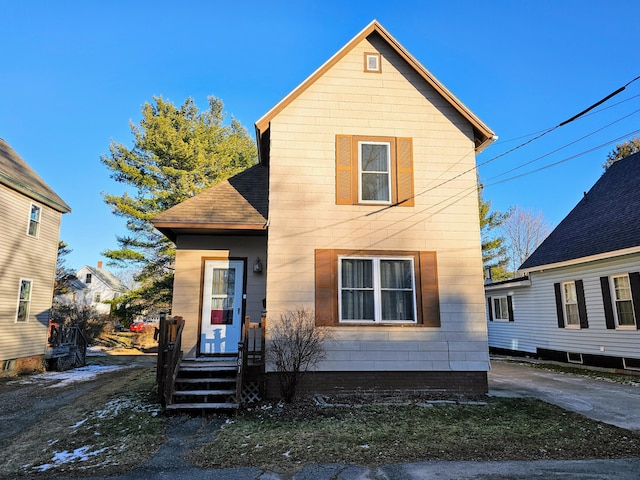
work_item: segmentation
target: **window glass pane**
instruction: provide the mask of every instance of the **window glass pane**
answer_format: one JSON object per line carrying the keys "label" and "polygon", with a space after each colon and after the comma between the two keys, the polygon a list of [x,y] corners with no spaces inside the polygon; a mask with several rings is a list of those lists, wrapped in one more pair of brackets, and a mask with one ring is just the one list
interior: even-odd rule
{"label": "window glass pane", "polygon": [[413,291],[384,290],[386,291],[382,291],[381,299],[382,305],[382,321],[396,321],[400,320],[405,321],[414,321]]}
{"label": "window glass pane", "polygon": [[412,264],[410,260],[381,260],[380,264],[381,286],[384,290],[386,288],[393,289],[412,289]]}
{"label": "window glass pane", "polygon": [[630,289],[629,280],[627,276],[622,276],[618,277],[613,277],[615,290],[616,300],[631,300],[631,293]]}
{"label": "window glass pane", "polygon": [[26,301],[30,300],[31,286],[31,282],[29,281],[24,281],[24,279],[21,283],[20,292],[20,300],[24,300]]}
{"label": "window glass pane", "polygon": [[362,200],[379,201],[389,201],[389,191],[388,176],[387,174],[369,173],[362,173]]}
{"label": "window glass pane", "polygon": [[374,304],[374,292],[371,290],[342,290],[342,320],[364,320],[375,321]]}
{"label": "window glass pane", "polygon": [[575,283],[566,283],[562,286],[564,286],[565,299],[565,303],[576,303],[577,299],[575,287]]}
{"label": "window glass pane", "polygon": [[363,172],[388,172],[389,168],[388,156],[389,150],[389,145],[385,144],[375,144],[361,143],[361,164]]}
{"label": "window glass pane", "polygon": [[630,325],[631,326],[635,325],[634,313],[632,303],[631,301],[620,301],[616,302],[616,306],[618,318],[619,325],[624,326]]}
{"label": "window glass pane", "polygon": [[365,259],[342,259],[342,288],[373,288],[373,261]]}
{"label": "window glass pane", "polygon": [[578,308],[577,304],[568,304],[565,306],[566,314],[566,321],[568,325],[579,325],[579,319]]}

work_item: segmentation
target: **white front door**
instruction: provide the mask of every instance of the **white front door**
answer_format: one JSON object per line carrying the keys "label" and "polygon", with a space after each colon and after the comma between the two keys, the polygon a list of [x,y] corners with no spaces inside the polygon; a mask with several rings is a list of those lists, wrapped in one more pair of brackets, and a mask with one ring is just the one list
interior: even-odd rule
{"label": "white front door", "polygon": [[200,340],[200,354],[237,353],[240,339],[242,312],[244,262],[240,260],[206,260],[205,265]]}

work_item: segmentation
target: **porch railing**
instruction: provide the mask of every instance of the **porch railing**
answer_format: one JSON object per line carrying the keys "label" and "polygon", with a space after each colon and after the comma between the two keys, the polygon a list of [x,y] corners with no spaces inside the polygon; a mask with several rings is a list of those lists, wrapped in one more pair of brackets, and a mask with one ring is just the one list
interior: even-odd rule
{"label": "porch railing", "polygon": [[158,350],[156,380],[158,387],[158,400],[163,407],[171,403],[172,394],[180,363],[182,357],[181,342],[182,334],[185,322],[182,317],[166,318],[166,314],[161,314],[158,332]]}
{"label": "porch railing", "polygon": [[238,405],[242,404],[242,395],[246,373],[249,366],[264,366],[265,362],[265,331],[266,317],[263,315],[258,323],[251,322],[250,317],[246,316],[241,335],[241,339],[238,345],[238,367],[236,385],[236,401]]}

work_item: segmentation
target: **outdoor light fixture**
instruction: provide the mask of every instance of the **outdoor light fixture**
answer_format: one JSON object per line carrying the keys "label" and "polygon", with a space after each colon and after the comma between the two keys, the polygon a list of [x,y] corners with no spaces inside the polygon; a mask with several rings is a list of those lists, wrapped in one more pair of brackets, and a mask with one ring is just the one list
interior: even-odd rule
{"label": "outdoor light fixture", "polygon": [[255,262],[254,263],[253,268],[253,272],[256,273],[261,273],[263,268],[263,266],[261,261],[259,257],[257,257]]}

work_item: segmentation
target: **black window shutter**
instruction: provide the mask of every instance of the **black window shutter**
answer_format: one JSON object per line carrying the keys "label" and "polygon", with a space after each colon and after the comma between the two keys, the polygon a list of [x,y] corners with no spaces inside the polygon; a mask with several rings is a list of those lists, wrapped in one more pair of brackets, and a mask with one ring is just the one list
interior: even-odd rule
{"label": "black window shutter", "polygon": [[580,328],[589,328],[588,322],[584,290],[583,281],[581,280],[576,280],[575,283],[577,299],[580,324]]}
{"label": "black window shutter", "polygon": [[489,321],[493,321],[493,313],[492,302],[492,298],[490,297],[488,297],[488,307]]}
{"label": "black window shutter", "polygon": [[640,329],[640,272],[629,273],[630,285],[632,294],[632,298],[635,316],[636,328]]}
{"label": "black window shutter", "polygon": [[563,307],[562,301],[561,288],[561,283],[554,283],[555,296],[556,306],[558,325],[559,328],[563,328],[565,327]]}
{"label": "black window shutter", "polygon": [[604,308],[605,313],[606,329],[615,329],[615,322],[614,318],[612,300],[609,281],[609,277],[600,277],[601,288]]}
{"label": "black window shutter", "polygon": [[508,312],[508,317],[510,322],[513,322],[514,320],[514,314],[513,309],[512,296],[507,296]]}

